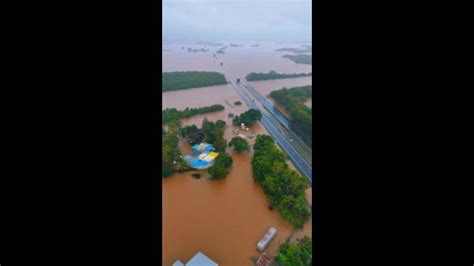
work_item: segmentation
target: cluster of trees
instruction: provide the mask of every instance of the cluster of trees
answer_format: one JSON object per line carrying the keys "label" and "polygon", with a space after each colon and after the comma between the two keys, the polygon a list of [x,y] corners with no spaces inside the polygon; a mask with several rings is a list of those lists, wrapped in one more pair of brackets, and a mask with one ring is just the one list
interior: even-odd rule
{"label": "cluster of trees", "polygon": [[201,143],[204,141],[205,137],[203,130],[196,127],[196,125],[191,125],[183,128],[181,128],[180,132],[181,136],[187,140],[189,144],[193,145]]}
{"label": "cluster of trees", "polygon": [[167,133],[163,129],[162,148],[162,177],[166,177],[172,175],[176,171],[184,171],[186,168],[186,166],[180,157],[181,154],[178,145],[179,141],[178,140],[178,135],[179,125],[178,121],[174,121],[169,123]]}
{"label": "cluster of trees", "polygon": [[249,147],[248,142],[244,139],[240,137],[233,137],[229,143],[229,147],[232,147],[234,151],[238,152],[239,153],[243,153],[247,151],[249,151]]}
{"label": "cluster of trees", "polygon": [[307,64],[312,65],[312,55],[308,54],[299,54],[297,55],[284,55],[281,57],[287,58],[298,64]]}
{"label": "cluster of trees", "polygon": [[227,82],[224,75],[220,73],[216,72],[189,71],[188,71],[186,72],[168,72],[162,73],[162,91],[172,91],[193,88],[212,86],[216,85],[227,84]]}
{"label": "cluster of trees", "polygon": [[208,168],[208,172],[212,180],[213,179],[221,179],[225,177],[229,174],[230,170],[230,166],[232,165],[233,161],[232,157],[228,154],[224,152],[221,152],[217,157],[214,163],[211,167]]}
{"label": "cluster of trees", "polygon": [[243,47],[246,45],[244,45],[230,44],[231,47]]}
{"label": "cluster of trees", "polygon": [[182,111],[180,111],[175,108],[168,108],[164,110],[162,110],[162,123],[165,124],[170,122],[170,121],[182,119],[191,117],[192,116],[207,113],[225,110],[223,105],[215,104],[217,105],[205,106],[207,107],[193,108],[187,108]]}
{"label": "cluster of trees", "polygon": [[243,104],[239,101],[237,101],[233,103],[235,104],[233,105],[239,105]]}
{"label": "cluster of trees", "polygon": [[280,246],[277,254],[275,257],[274,264],[277,266],[296,266],[294,265],[303,266],[308,266],[312,265],[312,239],[307,237],[303,237],[305,238],[298,240],[295,244],[284,243]]}
{"label": "cluster of trees", "polygon": [[249,110],[245,112],[240,115],[236,115],[233,119],[233,124],[235,125],[239,125],[242,123],[243,123],[247,126],[252,126],[256,121],[261,119],[262,115],[260,111],[255,109],[249,109]]}
{"label": "cluster of trees", "polygon": [[250,47],[259,47],[259,44],[253,44],[255,45],[251,45]]}
{"label": "cluster of trees", "polygon": [[310,73],[304,73],[296,74],[298,73],[288,74],[284,74],[276,73],[275,71],[271,71],[268,73],[255,73],[253,72],[247,75],[246,78],[249,81],[269,80],[277,79],[292,78],[303,77],[313,75]]}
{"label": "cluster of trees", "polygon": [[290,88],[291,89],[284,88],[280,90],[273,91],[269,94],[274,100],[285,108],[291,116],[291,120],[301,128],[306,134],[311,134],[312,130],[312,114],[311,109],[304,104],[304,102],[307,98],[312,96],[312,85],[307,86]]}
{"label": "cluster of trees", "polygon": [[216,159],[213,165],[208,168],[208,173],[212,179],[220,179],[225,177],[229,174],[230,170],[229,169],[233,162],[232,157],[226,153],[227,142],[224,138],[224,131],[226,124],[223,120],[218,120],[215,122],[209,121],[205,118],[203,121],[202,129],[205,136],[205,140],[207,143],[211,143],[219,154]]}
{"label": "cluster of trees", "polygon": [[297,229],[302,228],[304,224],[310,217],[311,213],[308,207],[305,197],[305,189],[309,186],[308,181],[297,172],[289,168],[286,162],[287,157],[275,144],[272,138],[267,135],[258,135],[254,147],[254,154],[252,159],[253,175],[254,179],[260,183],[264,191],[271,199],[272,205],[278,209],[283,218],[290,222]]}

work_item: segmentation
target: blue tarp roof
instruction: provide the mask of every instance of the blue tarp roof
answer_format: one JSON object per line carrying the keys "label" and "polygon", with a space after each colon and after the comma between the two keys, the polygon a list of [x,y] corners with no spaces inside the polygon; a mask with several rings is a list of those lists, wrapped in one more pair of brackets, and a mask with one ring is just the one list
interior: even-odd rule
{"label": "blue tarp roof", "polygon": [[193,161],[191,164],[192,167],[197,167],[209,165],[207,164],[209,163],[201,160],[195,160],[197,161]]}

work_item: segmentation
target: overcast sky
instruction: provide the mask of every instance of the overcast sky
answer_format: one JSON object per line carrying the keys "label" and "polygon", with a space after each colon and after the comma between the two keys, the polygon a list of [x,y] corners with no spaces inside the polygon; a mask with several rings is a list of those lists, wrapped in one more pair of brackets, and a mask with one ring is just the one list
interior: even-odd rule
{"label": "overcast sky", "polygon": [[218,41],[238,40],[247,41],[311,41],[311,0],[163,0],[163,40]]}

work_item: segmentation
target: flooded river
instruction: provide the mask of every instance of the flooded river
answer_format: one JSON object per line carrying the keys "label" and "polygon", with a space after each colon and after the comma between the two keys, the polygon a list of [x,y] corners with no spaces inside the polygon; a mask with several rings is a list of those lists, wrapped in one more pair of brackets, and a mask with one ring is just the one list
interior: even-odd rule
{"label": "flooded river", "polygon": [[[293,227],[283,219],[277,210],[272,211],[268,210],[269,200],[258,183],[254,182],[252,177],[251,154],[240,155],[229,151],[234,161],[229,175],[223,180],[215,181],[206,178],[207,172],[202,170],[202,179],[195,179],[190,176],[195,172],[177,173],[162,180],[163,188],[163,203],[162,210],[163,218],[162,239],[163,265],[169,266],[178,259],[186,263],[196,252],[201,251],[220,265],[253,265],[251,258],[260,254],[256,249],[256,244],[271,226],[275,227],[278,231],[276,238],[271,242],[265,251],[271,255],[275,255],[277,247],[289,237]],[[296,64],[280,56],[285,52],[274,52],[275,49],[283,47],[298,47],[298,45],[272,44],[260,44],[262,47],[228,47],[224,55],[217,54],[219,60],[213,60],[212,53],[219,48],[206,46],[211,52],[187,52],[187,48],[199,49],[204,47],[200,45],[164,45],[164,49],[170,50],[163,53],[163,68],[164,72],[175,71],[217,71],[223,73],[228,78],[240,75],[244,76],[251,72],[267,72],[271,70],[287,73],[311,72],[311,66]],[[212,121],[219,119],[226,121],[228,127],[225,131],[225,138],[229,141],[233,137],[231,120],[228,116],[229,113],[239,114],[249,109],[229,84],[209,87],[184,90],[163,93],[163,109],[171,107],[182,109],[189,107],[199,107],[222,103],[226,110],[197,116],[182,120],[182,126],[195,124],[200,128],[204,117]],[[272,80],[252,83],[265,96],[272,90],[284,87],[299,86],[311,84],[311,78]],[[302,230],[297,231],[293,237],[311,236],[311,222],[307,222]],[[258,134],[268,134],[262,124],[258,123],[251,128]],[[180,145],[184,154],[191,151],[190,145],[182,141]],[[311,187],[306,192],[307,199],[311,202]],[[240,100],[242,106],[235,106],[234,102]],[[212,62],[224,62],[224,66]],[[250,144],[253,145],[255,139],[250,139]]]}

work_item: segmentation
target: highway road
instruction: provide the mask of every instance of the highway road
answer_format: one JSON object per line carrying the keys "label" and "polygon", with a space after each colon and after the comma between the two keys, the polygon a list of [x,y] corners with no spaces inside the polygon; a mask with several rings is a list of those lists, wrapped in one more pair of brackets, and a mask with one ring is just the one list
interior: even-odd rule
{"label": "highway road", "polygon": [[[269,115],[269,120],[274,120],[273,123],[279,130],[287,140],[290,140],[292,146],[302,157],[308,165],[312,166],[312,151],[311,146],[300,138],[298,134],[295,134],[293,128],[289,126],[289,120],[285,117],[266,99],[253,88],[249,84],[248,86],[244,85],[244,86],[256,99],[271,115]],[[278,114],[280,114],[280,118],[278,118]]]}
{"label": "highway road", "polygon": [[305,136],[301,129],[292,124],[285,115],[284,115],[273,105],[254,88],[247,82],[244,78],[240,77],[241,81],[244,85],[251,93],[262,105],[266,109],[285,127],[289,130],[294,134],[296,138],[301,139],[299,140],[303,142],[311,149],[312,147],[312,140]]}
{"label": "highway road", "polygon": [[302,155],[290,144],[288,140],[277,127],[275,124],[276,120],[271,118],[271,114],[264,110],[263,110],[256,105],[245,91],[241,88],[234,81],[230,81],[231,85],[236,91],[245,103],[251,108],[256,109],[261,111],[262,115],[260,122],[266,129],[270,134],[276,141],[285,153],[286,152],[293,163],[303,176],[306,176],[311,185],[312,183],[312,167],[304,160]]}

